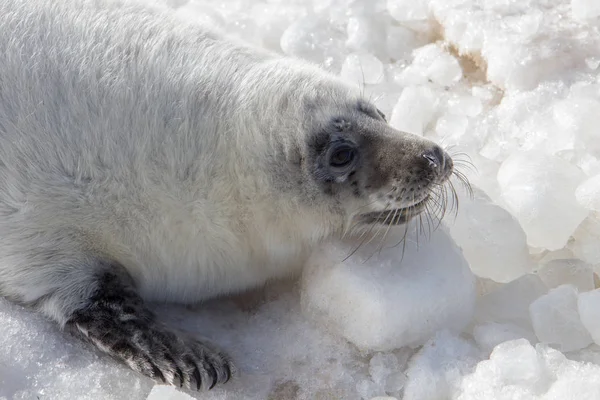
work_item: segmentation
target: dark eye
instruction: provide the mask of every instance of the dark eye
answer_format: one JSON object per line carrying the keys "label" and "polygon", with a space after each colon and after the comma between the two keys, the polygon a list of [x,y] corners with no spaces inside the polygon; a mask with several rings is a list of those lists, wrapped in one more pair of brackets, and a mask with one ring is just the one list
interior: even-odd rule
{"label": "dark eye", "polygon": [[350,164],[354,160],[355,154],[355,150],[351,147],[346,145],[342,145],[334,149],[330,157],[329,162],[332,167],[338,168],[342,168]]}

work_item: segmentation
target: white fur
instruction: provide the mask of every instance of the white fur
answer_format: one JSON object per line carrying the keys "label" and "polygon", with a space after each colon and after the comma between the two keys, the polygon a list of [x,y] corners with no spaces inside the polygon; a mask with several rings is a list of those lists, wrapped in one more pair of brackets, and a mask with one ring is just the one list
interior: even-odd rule
{"label": "white fur", "polygon": [[272,153],[282,152],[292,159],[304,138],[308,118],[301,104],[312,98],[322,113],[339,106],[333,99],[353,99],[352,89],[310,65],[240,45],[202,27],[138,6],[90,0],[1,0],[0,9],[0,293],[24,303],[38,303],[41,310],[59,321],[82,303],[94,288],[91,266],[95,257],[113,258],[125,265],[138,284],[143,297],[150,300],[189,302],[263,283],[267,279],[291,274],[299,268],[311,246],[342,230],[348,222],[325,201],[300,202],[292,189],[282,190],[275,181],[286,181],[286,171],[278,171],[269,163]]}

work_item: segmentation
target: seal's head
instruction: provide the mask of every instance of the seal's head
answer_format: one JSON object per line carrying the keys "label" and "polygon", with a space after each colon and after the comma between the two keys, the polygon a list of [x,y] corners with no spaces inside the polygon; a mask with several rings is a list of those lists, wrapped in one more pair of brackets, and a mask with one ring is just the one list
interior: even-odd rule
{"label": "seal's head", "polygon": [[273,213],[282,210],[277,216],[300,229],[304,226],[307,232],[340,233],[345,234],[356,229],[403,224],[423,211],[436,211],[444,208],[446,184],[454,171],[454,161],[439,145],[423,137],[394,129],[374,104],[363,97],[359,89],[335,78],[307,68],[298,72],[297,66],[288,69],[282,67],[272,74],[285,77],[278,80],[277,90],[271,90],[273,80],[257,80],[256,86],[262,85],[257,109],[244,115],[259,116],[243,126],[261,121],[260,134],[252,137],[269,137],[269,144],[260,148],[269,149],[267,170],[275,192],[269,199],[280,207],[273,206]]}
{"label": "seal's head", "polygon": [[321,188],[323,195],[333,198],[346,215],[346,221],[354,226],[375,224],[394,225],[403,223],[424,210],[435,191],[445,183],[453,172],[453,160],[440,146],[429,140],[416,135],[399,131],[389,126],[384,115],[371,103],[360,99],[343,105],[337,104],[335,113],[327,113],[329,118],[317,119],[314,127],[306,142],[308,158],[306,164],[310,177]]}

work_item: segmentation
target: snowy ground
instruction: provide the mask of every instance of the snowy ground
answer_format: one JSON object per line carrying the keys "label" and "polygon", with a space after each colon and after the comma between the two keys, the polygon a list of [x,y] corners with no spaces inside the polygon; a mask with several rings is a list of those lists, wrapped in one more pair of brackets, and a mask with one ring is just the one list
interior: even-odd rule
{"label": "snowy ground", "polygon": [[[461,193],[458,217],[447,216],[445,226],[428,236],[411,235],[401,264],[399,246],[376,253],[367,246],[343,264],[338,263],[353,248],[351,243],[332,245],[315,255],[301,281],[282,283],[227,301],[214,302],[199,308],[158,307],[160,316],[174,325],[210,337],[227,349],[241,366],[243,375],[226,389],[196,396],[205,399],[368,399],[378,396],[408,400],[469,399],[600,399],[600,288],[600,174],[600,2],[593,0],[226,0],[156,0],[187,18],[210,22],[260,46],[317,62],[366,90],[395,127],[436,139],[456,153],[468,153],[477,170],[461,167],[476,187],[473,200]],[[51,323],[0,299],[0,399],[188,399],[190,394],[159,386],[60,334]],[[402,233],[394,232],[390,244]]]}

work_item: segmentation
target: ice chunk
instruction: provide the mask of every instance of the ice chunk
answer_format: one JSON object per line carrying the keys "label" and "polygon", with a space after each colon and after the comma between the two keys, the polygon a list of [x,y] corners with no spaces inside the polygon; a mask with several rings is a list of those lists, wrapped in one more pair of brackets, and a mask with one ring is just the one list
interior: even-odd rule
{"label": "ice chunk", "polygon": [[586,180],[579,185],[576,190],[575,195],[579,204],[589,210],[600,211],[600,173]]}
{"label": "ice chunk", "polygon": [[415,134],[422,135],[425,129],[431,120],[437,103],[437,99],[433,90],[426,86],[417,87],[413,86],[404,89],[393,110],[390,122],[392,126],[399,130]]}
{"label": "ice chunk", "polygon": [[428,18],[428,2],[425,0],[416,0],[412,1],[400,0],[387,0],[387,7],[390,14],[393,18],[401,22],[405,21],[424,20]]}
{"label": "ice chunk", "polygon": [[499,399],[514,400],[537,400],[596,399],[600,390],[600,367],[597,365],[569,360],[563,354],[545,345],[537,344],[535,348],[523,339],[503,343],[496,347],[490,356],[489,360],[482,361],[477,366],[474,373],[465,377],[461,384],[461,392],[456,400],[495,400]]}
{"label": "ice chunk", "polygon": [[548,387],[549,379],[545,377],[547,373],[544,367],[544,362],[534,348],[525,339],[518,339],[500,344],[494,350],[490,357],[495,363],[497,368],[503,372],[502,377],[505,383],[509,385],[516,385],[529,387],[533,393],[537,393],[541,392]]}
{"label": "ice chunk", "polygon": [[416,68],[420,70],[423,75],[435,83],[442,86],[449,86],[459,81],[462,76],[462,70],[457,60],[438,44],[434,43],[421,47],[413,52],[414,60],[410,68]]}
{"label": "ice chunk", "polygon": [[456,115],[464,115],[470,117],[475,117],[481,113],[483,108],[481,100],[477,96],[471,95],[459,94],[455,94],[449,98],[448,105],[448,111]]}
{"label": "ice chunk", "polygon": [[368,85],[361,88],[367,98],[371,98],[375,106],[389,118],[395,105],[399,99],[402,89],[393,83],[388,82],[375,85]]}
{"label": "ice chunk", "polygon": [[299,4],[288,3],[284,4],[278,4],[257,2],[252,5],[251,16],[259,30],[259,34],[262,38],[262,46],[276,51],[281,52],[281,38],[285,30],[293,23],[306,16],[307,11],[306,8]]}
{"label": "ice chunk", "polygon": [[375,396],[382,395],[380,394],[385,394],[382,387],[376,383],[370,380],[361,380],[356,384],[356,388],[357,392],[361,397],[363,399],[370,399]]}
{"label": "ice chunk", "polygon": [[381,20],[370,17],[358,16],[349,18],[347,25],[347,34],[346,47],[352,51],[359,52],[368,52],[374,54],[376,57],[384,59],[387,57],[386,50],[386,37],[385,24]]}
{"label": "ice chunk", "polygon": [[467,117],[460,115],[446,114],[437,119],[435,130],[438,136],[445,138],[448,142],[457,143],[465,134],[469,125],[469,121]]}
{"label": "ice chunk", "polygon": [[404,370],[408,361],[415,351],[413,348],[407,347],[402,347],[402,348],[395,350],[394,353],[396,356],[398,360],[400,367],[400,369]]}
{"label": "ice chunk", "polygon": [[408,377],[402,372],[399,371],[389,374],[386,379],[384,388],[387,393],[395,393],[400,392],[406,383]]}
{"label": "ice chunk", "polygon": [[368,84],[376,84],[381,82],[384,78],[384,72],[383,65],[379,59],[373,55],[365,52],[361,52],[359,53],[352,53],[347,56],[342,66],[341,75],[342,77],[351,83],[359,85]]}
{"label": "ice chunk", "polygon": [[[565,14],[565,2],[557,1],[544,3],[532,2],[521,8],[524,3],[512,2],[486,2],[433,0],[430,4],[430,8],[444,29],[444,39],[455,45],[461,53],[480,54],[484,57],[487,65],[487,76],[490,81],[510,91],[532,89],[541,82],[569,75],[575,67],[583,67],[582,62],[586,55],[593,51],[597,35],[591,27],[581,32],[571,24],[559,24]],[[575,40],[576,30],[581,35]]]}
{"label": "ice chunk", "polygon": [[589,69],[594,70],[596,70],[600,65],[600,58],[596,57],[589,57],[585,59],[585,62]]}
{"label": "ice chunk", "polygon": [[600,393],[600,367],[597,365],[572,362],[573,361],[565,361],[565,366],[560,369],[558,378],[542,399],[544,400],[560,400],[571,399],[575,400],[584,399],[597,399]]}
{"label": "ice chunk", "polygon": [[488,294],[498,289],[503,286],[503,284],[492,280],[487,278],[484,278],[476,276],[476,281],[477,295],[480,297]]}
{"label": "ice chunk", "polygon": [[571,162],[575,162],[576,165],[583,170],[586,175],[590,176],[594,176],[600,173],[600,159],[591,155],[590,153],[583,153],[579,152],[574,158]]}
{"label": "ice chunk", "polygon": [[467,341],[446,331],[441,331],[425,344],[418,354],[412,358],[407,372],[408,380],[405,386],[403,400],[435,400],[445,398],[449,398],[449,394],[453,392],[460,383],[462,376],[470,372],[481,358],[479,351],[474,345]]}
{"label": "ice chunk", "polygon": [[[483,361],[478,364],[474,373],[463,380],[462,385],[463,393],[457,398],[461,400],[490,399],[504,398],[511,399],[536,399],[538,394],[545,392],[553,382],[553,377],[547,370],[544,359],[526,339],[518,339],[500,344],[492,352],[489,360]],[[500,397],[502,393],[511,394],[507,397]]]}
{"label": "ice chunk", "polygon": [[481,350],[487,353],[491,352],[496,346],[504,342],[520,339],[525,339],[532,343],[536,343],[537,339],[532,331],[512,323],[503,323],[489,322],[475,326],[473,333],[474,338]]}
{"label": "ice chunk", "polygon": [[592,343],[592,339],[580,319],[578,311],[577,296],[577,291],[574,286],[565,284],[551,290],[545,295],[540,297],[530,305],[530,311],[532,323],[536,334],[539,340],[544,343],[555,345],[563,352],[581,349]]}
{"label": "ice chunk", "polygon": [[155,385],[148,396],[146,400],[193,400],[193,398],[185,393],[180,391],[174,387],[165,385]]}
{"label": "ice chunk", "polygon": [[412,64],[405,69],[396,79],[399,83],[410,84],[421,84],[429,81],[440,86],[450,86],[459,81],[462,77],[462,70],[457,60],[451,55],[439,44],[433,43],[414,50],[413,55],[414,58]]}
{"label": "ice chunk", "polygon": [[529,307],[532,302],[547,292],[547,288],[538,276],[533,274],[528,274],[516,280],[506,284],[480,298],[477,304],[476,309],[475,320],[479,323],[489,322],[512,323],[517,325],[527,330],[533,330],[530,320]]}
{"label": "ice chunk", "polygon": [[427,78],[422,71],[417,68],[415,68],[411,65],[407,66],[403,63],[396,66],[393,71],[394,82],[401,87],[405,87],[405,88],[422,85],[429,85]]}
{"label": "ice chunk", "polygon": [[596,289],[591,291],[580,293],[578,297],[578,310],[582,323],[590,334],[596,344],[600,344],[600,289]]}
{"label": "ice chunk", "polygon": [[386,41],[387,56],[393,60],[404,60],[410,58],[413,50],[426,44],[428,39],[423,37],[413,30],[406,27],[393,25],[388,27]]}
{"label": "ice chunk", "polygon": [[387,377],[393,372],[399,369],[399,363],[397,357],[392,353],[377,353],[371,358],[369,366],[369,372],[374,382],[382,386],[386,381]]}
{"label": "ice chunk", "polygon": [[596,265],[600,263],[600,218],[597,213],[593,213],[589,217],[585,219],[573,234],[573,241],[569,244],[569,248],[572,250],[576,257],[584,261],[593,265]]}
{"label": "ice chunk", "polygon": [[554,288],[566,283],[571,284],[576,287],[579,291],[586,291],[594,289],[594,284],[593,269],[591,265],[580,260],[572,259],[556,259],[544,264],[537,273],[544,282],[548,288]]}
{"label": "ice chunk", "polygon": [[597,139],[598,133],[597,116],[600,115],[600,101],[589,97],[574,97],[572,96],[560,102],[553,106],[554,116],[554,120],[564,133],[572,132],[586,145],[586,149],[596,156],[600,155],[600,144]]}
{"label": "ice chunk", "polygon": [[475,295],[474,278],[461,252],[443,228],[436,230],[429,239],[421,237],[417,245],[417,238],[412,229],[407,236],[404,254],[402,245],[396,245],[403,240],[405,232],[401,227],[397,229],[390,229],[388,237],[381,245],[378,239],[364,245],[347,261],[342,262],[356,247],[359,243],[338,244],[324,249],[312,257],[304,273],[302,287],[302,303],[305,314],[318,321],[330,330],[341,335],[360,348],[384,351],[408,345],[418,345],[423,343],[436,331],[445,327],[459,332],[469,323],[473,311]]}
{"label": "ice chunk", "polygon": [[562,248],[580,223],[584,220],[588,213],[577,201],[575,197],[575,189],[583,179],[583,171],[558,157],[546,155],[536,151],[514,153],[503,162],[498,172],[498,182],[501,189],[503,198],[512,213],[516,216],[527,235],[529,245],[554,250]]}
{"label": "ice chunk", "polygon": [[336,30],[326,19],[317,17],[312,15],[295,20],[283,33],[280,40],[281,48],[285,54],[303,58],[316,63],[329,67],[339,62],[340,66],[345,53],[344,34]]}
{"label": "ice chunk", "polygon": [[600,14],[600,2],[593,0],[571,0],[571,8],[572,14],[575,19],[584,20],[597,18]]}
{"label": "ice chunk", "polygon": [[571,250],[565,247],[559,250],[551,251],[547,251],[538,261],[539,264],[542,265],[550,262],[556,260],[566,260],[576,258]]}
{"label": "ice chunk", "polygon": [[500,282],[508,282],[518,278],[531,271],[533,264],[530,259],[525,233],[519,224],[511,214],[501,207],[495,204],[481,190],[475,190],[473,199],[471,200],[461,195],[460,204],[456,220],[447,223],[452,237],[463,250],[471,268],[477,276],[491,279]]}

